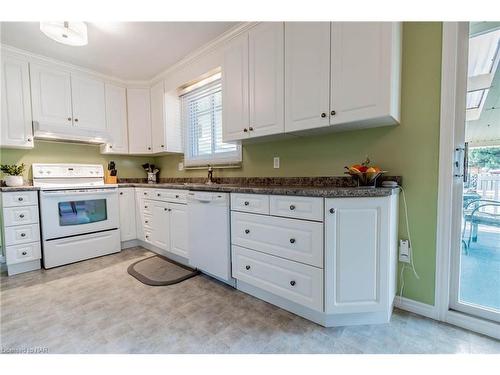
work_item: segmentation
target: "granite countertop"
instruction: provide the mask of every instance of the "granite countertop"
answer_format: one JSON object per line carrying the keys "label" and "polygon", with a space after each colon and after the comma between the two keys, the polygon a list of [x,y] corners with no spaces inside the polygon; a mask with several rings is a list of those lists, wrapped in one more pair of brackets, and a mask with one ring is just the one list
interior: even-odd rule
{"label": "granite countertop", "polygon": [[376,188],[352,187],[331,187],[299,186],[257,186],[243,185],[221,184],[214,184],[210,185],[193,183],[182,184],[178,183],[159,183],[155,184],[141,183],[119,183],[118,187],[134,187],[158,189],[177,189],[199,191],[210,191],[219,192],[259,194],[282,195],[302,196],[331,198],[336,197],[382,197],[397,194],[399,189],[378,187]]}
{"label": "granite countertop", "polygon": [[[206,191],[238,193],[303,196],[332,198],[337,197],[382,197],[397,194],[400,189],[379,187],[375,188],[359,187],[354,186],[352,179],[342,176],[334,177],[303,177],[281,178],[219,178],[216,184],[206,185],[203,178],[184,179],[180,178],[165,178],[159,183],[153,184],[145,183],[143,179],[123,179],[119,182],[118,187],[135,187],[157,189],[175,189],[199,191]],[[31,185],[26,185],[19,187],[0,187],[0,192],[32,191],[40,189]],[[401,177],[386,177],[401,184]]]}

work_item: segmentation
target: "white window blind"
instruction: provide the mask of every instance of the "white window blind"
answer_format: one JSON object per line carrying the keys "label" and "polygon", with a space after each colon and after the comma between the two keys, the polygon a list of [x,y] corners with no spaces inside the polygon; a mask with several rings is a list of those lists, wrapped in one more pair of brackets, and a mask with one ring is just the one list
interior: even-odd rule
{"label": "white window blind", "polygon": [[241,145],[238,143],[226,143],[222,141],[222,89],[221,80],[218,79],[207,84],[190,91],[181,96],[182,106],[182,114],[185,133],[185,139],[186,145],[185,149],[184,162],[186,166],[216,165],[225,164],[235,164],[241,162]]}

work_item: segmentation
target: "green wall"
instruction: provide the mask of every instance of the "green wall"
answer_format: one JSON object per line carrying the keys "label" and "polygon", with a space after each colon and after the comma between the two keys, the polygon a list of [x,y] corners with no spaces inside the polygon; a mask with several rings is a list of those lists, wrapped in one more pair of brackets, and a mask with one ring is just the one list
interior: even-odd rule
{"label": "green wall", "polygon": [[[434,304],[435,255],[437,204],[441,51],[441,23],[405,23],[403,29],[402,107],[401,125],[392,127],[301,137],[243,145],[243,165],[241,169],[216,170],[216,176],[322,176],[341,175],[345,165],[361,161],[367,154],[376,163],[394,175],[402,175],[408,201],[409,215],[413,244],[415,265],[421,280],[416,279],[409,270],[405,272],[405,283],[404,296],[429,304]],[[1,163],[64,162],[85,162],[106,164],[108,160],[116,160],[120,177],[145,177],[140,164],[153,161],[160,166],[162,177],[187,177],[206,176],[206,170],[177,171],[177,163],[182,161],[182,156],[170,155],[158,157],[108,156],[99,155],[98,146],[37,142],[34,150],[1,150]],[[401,206],[400,213],[400,238],[407,238]],[[273,156],[280,156],[281,169],[273,169]]]}
{"label": "green wall", "polygon": [[17,164],[24,163],[27,167],[23,177],[31,179],[31,163],[79,163],[102,164],[106,168],[108,161],[112,160],[116,163],[119,177],[146,177],[141,164],[148,162],[152,162],[152,157],[105,155],[100,154],[98,145],[77,144],[41,141],[35,141],[35,146],[32,150],[10,149],[0,149],[0,160],[2,164]]}
{"label": "green wall", "polygon": [[[405,271],[404,297],[430,304],[434,303],[435,257],[437,205],[439,125],[440,111],[441,23],[405,23],[403,29],[402,101],[401,124],[397,126],[357,131],[327,134],[249,144],[243,144],[243,165],[241,169],[215,170],[215,176],[321,176],[342,175],[344,165],[362,161],[366,155],[393,175],[401,175],[407,195],[410,225],[412,234],[415,266],[420,276],[418,281],[409,270]],[[177,171],[177,163],[182,161],[182,156],[168,156],[156,157],[155,162],[161,167],[161,176],[174,176],[183,177],[206,176],[206,170]],[[400,212],[400,238],[407,238],[403,218],[402,206]],[[273,169],[273,156],[280,156],[281,169]]]}

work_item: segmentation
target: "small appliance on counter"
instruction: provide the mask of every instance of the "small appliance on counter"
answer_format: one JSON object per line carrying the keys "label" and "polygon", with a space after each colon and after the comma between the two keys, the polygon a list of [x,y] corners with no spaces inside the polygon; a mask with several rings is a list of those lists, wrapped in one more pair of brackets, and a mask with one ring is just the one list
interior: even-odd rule
{"label": "small appliance on counter", "polygon": [[110,161],[108,164],[108,168],[105,172],[105,184],[117,184],[117,173],[116,166],[114,161]]}
{"label": "small appliance on counter", "polygon": [[152,184],[157,183],[158,183],[158,179],[160,170],[157,167],[156,169],[154,164],[152,164],[146,163],[142,165],[143,169],[147,172],[147,182]]}

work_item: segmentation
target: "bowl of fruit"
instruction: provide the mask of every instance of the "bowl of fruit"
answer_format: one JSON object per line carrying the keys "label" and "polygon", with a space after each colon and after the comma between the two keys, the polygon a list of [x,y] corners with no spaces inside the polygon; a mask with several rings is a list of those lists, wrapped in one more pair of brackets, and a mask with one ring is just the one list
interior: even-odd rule
{"label": "bowl of fruit", "polygon": [[370,163],[371,163],[369,158],[366,158],[366,160],[360,164],[355,164],[349,167],[345,167],[346,171],[345,173],[350,175],[358,182],[358,186],[371,187],[375,187],[377,178],[387,172],[382,170],[377,166],[371,166]]}

